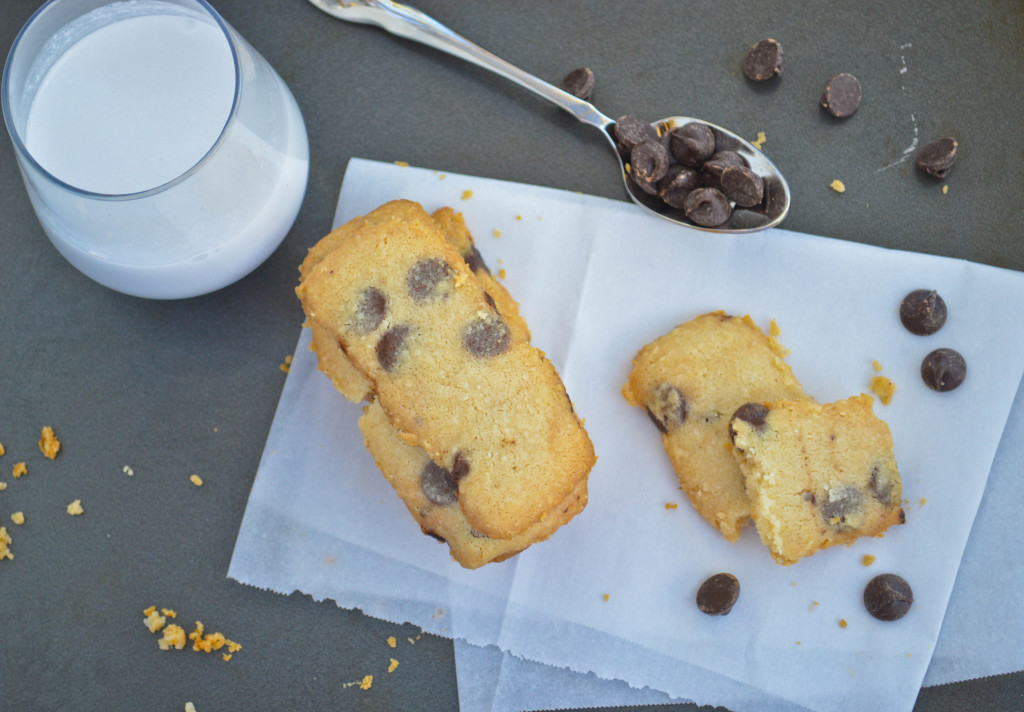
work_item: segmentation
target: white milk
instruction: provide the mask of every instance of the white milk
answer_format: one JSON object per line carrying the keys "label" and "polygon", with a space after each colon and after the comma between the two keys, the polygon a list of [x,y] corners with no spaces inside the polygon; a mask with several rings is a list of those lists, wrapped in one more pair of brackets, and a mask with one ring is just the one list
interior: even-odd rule
{"label": "white milk", "polygon": [[308,172],[308,142],[298,105],[280,78],[242,39],[234,35],[242,81],[241,102],[231,120],[237,66],[223,31],[212,19],[152,0],[120,2],[112,23],[106,7],[79,19],[67,34],[76,40],[56,58],[43,61],[22,134],[30,155],[51,175],[80,191],[110,195],[144,193],[129,199],[98,199],[34,179],[28,191],[46,232],[60,252],[86,275],[121,292],[156,298],[175,298],[202,294],[231,283],[258,266],[276,248],[294,222],[305,191]]}

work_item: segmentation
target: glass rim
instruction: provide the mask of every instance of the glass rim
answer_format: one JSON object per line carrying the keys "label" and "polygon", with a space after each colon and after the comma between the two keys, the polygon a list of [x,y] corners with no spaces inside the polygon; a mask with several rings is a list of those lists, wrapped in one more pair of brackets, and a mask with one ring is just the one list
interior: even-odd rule
{"label": "glass rim", "polygon": [[[210,160],[225,140],[228,129],[238,112],[241,90],[241,71],[236,44],[226,22],[207,0],[192,0],[209,15],[220,30],[230,50],[234,75],[234,87],[231,107],[216,140],[196,163],[176,177],[154,187],[127,193],[102,193],[79,188],[57,177],[39,163],[25,145],[15,125],[13,113],[10,104],[10,74],[14,56],[30,27],[53,5],[68,0],[47,0],[44,4],[37,8],[18,32],[7,56],[0,82],[0,106],[8,133],[12,140],[16,153],[47,180],[70,193],[87,198],[101,200],[133,200],[159,194],[181,183],[195,173]],[[122,0],[111,0],[96,6],[111,5]]]}

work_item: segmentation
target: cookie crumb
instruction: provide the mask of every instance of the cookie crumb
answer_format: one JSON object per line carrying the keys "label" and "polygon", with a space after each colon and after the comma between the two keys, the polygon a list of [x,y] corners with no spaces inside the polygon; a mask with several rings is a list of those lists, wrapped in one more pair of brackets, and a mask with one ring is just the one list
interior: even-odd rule
{"label": "cookie crumb", "polygon": [[846,620],[844,619],[840,619],[839,622],[839,627],[844,629],[847,628],[848,624]]}
{"label": "cookie crumb", "polygon": [[943,195],[948,194],[948,185],[943,185],[942,188],[942,193],[945,194]]}
{"label": "cookie crumb", "polygon": [[0,481],[0,491],[6,490],[7,488],[7,483],[2,481]]}
{"label": "cookie crumb", "polygon": [[68,505],[67,504],[66,510],[69,515],[75,516],[80,515],[84,513],[84,509],[82,506],[80,499],[76,499]]}
{"label": "cookie crumb", "polygon": [[869,554],[865,554],[862,558],[861,563],[865,566],[870,566],[875,562],[876,558],[875,556]]}
{"label": "cookie crumb", "polygon": [[366,675],[359,684],[360,689],[367,690],[371,688],[373,683],[373,675]]}
{"label": "cookie crumb", "polygon": [[279,367],[283,372],[288,373],[293,360],[293,355],[287,355],[284,360],[284,361]]}
{"label": "cookie crumb", "polygon": [[192,474],[189,478],[192,484],[197,487],[201,487],[204,483],[201,477],[196,474]]}
{"label": "cookie crumb", "polygon": [[396,648],[397,642],[395,636],[389,636],[387,640],[387,643],[390,648]]}
{"label": "cookie crumb", "polygon": [[831,189],[838,193],[843,193],[846,189],[844,184],[841,180],[835,179],[830,184]]}
{"label": "cookie crumb", "polygon": [[493,229],[493,234],[495,238],[500,238],[501,236],[501,230],[499,229]]}
{"label": "cookie crumb", "polygon": [[156,633],[163,629],[166,623],[166,618],[157,612],[155,606],[151,606],[143,612],[146,617],[143,622],[151,633]]}
{"label": "cookie crumb", "polygon": [[12,540],[5,528],[6,527],[0,526],[0,560],[9,559],[13,560],[14,556],[9,547],[12,542]]}
{"label": "cookie crumb", "polygon": [[876,372],[880,372],[884,369],[883,368],[881,364],[878,360],[874,360],[872,363],[873,368]]}
{"label": "cookie crumb", "polygon": [[222,658],[225,662],[230,661],[233,656],[231,653],[224,653],[223,655],[222,653]]}
{"label": "cookie crumb", "polygon": [[400,662],[395,659],[391,657],[389,664],[388,673],[392,673],[398,666]]}
{"label": "cookie crumb", "polygon": [[888,378],[881,376],[876,376],[871,379],[871,389],[879,398],[883,405],[889,405],[896,390],[896,385]]}
{"label": "cookie crumb", "polygon": [[41,437],[38,444],[43,455],[47,458],[52,460],[55,459],[61,447],[61,443],[57,438],[52,427],[48,426],[44,426],[41,430]]}
{"label": "cookie crumb", "polygon": [[759,131],[756,139],[750,142],[759,150],[761,150],[766,141],[766,136],[763,131]]}
{"label": "cookie crumb", "polygon": [[185,712],[196,712],[196,708],[192,702],[186,702],[185,707]]}
{"label": "cookie crumb", "polygon": [[185,646],[187,641],[185,632],[183,628],[176,624],[169,624],[163,630],[163,636],[158,642],[159,648],[165,651],[173,648],[177,650],[182,650]]}
{"label": "cookie crumb", "polygon": [[134,470],[128,465],[124,465],[122,469],[122,472],[128,476],[133,476],[134,474]]}
{"label": "cookie crumb", "polygon": [[777,323],[775,319],[771,319],[769,323],[769,335],[774,338],[776,338],[781,334],[781,330]]}
{"label": "cookie crumb", "polygon": [[666,510],[674,510],[678,508],[678,504],[676,503],[670,502],[666,502],[664,506]]}
{"label": "cookie crumb", "polygon": [[921,497],[919,501],[921,506],[923,506],[927,503],[927,499],[923,497]]}
{"label": "cookie crumb", "polygon": [[176,618],[177,614],[174,610],[166,608],[162,608],[161,613],[166,616],[172,618]]}
{"label": "cookie crumb", "polygon": [[6,452],[4,447],[2,443],[0,443],[0,456],[3,456]]}
{"label": "cookie crumb", "polygon": [[405,161],[397,160],[398,161],[394,161],[394,165],[401,167],[407,167],[411,164]]}
{"label": "cookie crumb", "polygon": [[11,519],[13,523],[19,525],[23,525],[25,521],[25,517],[23,511],[18,511],[11,514]]}
{"label": "cookie crumb", "polygon": [[473,197],[473,191],[467,189],[462,192],[461,197],[462,200],[467,200]]}
{"label": "cookie crumb", "polygon": [[610,600],[610,594],[606,593],[602,595],[602,599],[606,602]]}
{"label": "cookie crumb", "polygon": [[14,464],[12,472],[12,476],[17,479],[24,475],[28,472],[26,463],[22,461]]}

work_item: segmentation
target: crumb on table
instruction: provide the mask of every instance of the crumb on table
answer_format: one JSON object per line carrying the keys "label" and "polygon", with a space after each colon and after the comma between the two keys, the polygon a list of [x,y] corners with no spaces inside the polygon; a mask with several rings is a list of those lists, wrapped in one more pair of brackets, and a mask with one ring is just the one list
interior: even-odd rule
{"label": "crumb on table", "polygon": [[5,453],[6,452],[4,447],[2,443],[0,443],[0,456],[3,456]]}
{"label": "crumb on table", "polygon": [[166,626],[163,630],[163,636],[158,642],[160,650],[170,650],[172,647],[177,650],[182,650],[185,646],[187,641],[185,631],[181,626],[172,623]]}
{"label": "crumb on table", "polygon": [[391,657],[388,669],[388,673],[392,673],[398,666],[400,662],[395,659]]}
{"label": "crumb on table", "polygon": [[49,459],[55,459],[61,447],[61,443],[57,438],[52,427],[48,426],[44,426],[41,430],[41,436],[39,442],[39,447],[44,456]]}
{"label": "crumb on table", "polygon": [[152,634],[163,629],[166,623],[166,618],[158,613],[155,606],[151,606],[143,612],[146,617],[144,623]]}
{"label": "crumb on table", "polygon": [[893,381],[883,376],[876,376],[871,379],[871,389],[879,398],[883,405],[889,405],[896,390],[896,386]]}
{"label": "crumb on table", "polygon": [[12,472],[12,476],[17,479],[24,475],[28,472],[26,463],[22,461],[14,464]]}
{"label": "crumb on table", "polygon": [[84,509],[82,506],[80,499],[76,499],[67,506],[66,510],[69,515],[75,516],[80,515],[84,513]]}
{"label": "crumb on table", "polygon": [[12,542],[12,540],[5,528],[6,527],[0,526],[0,561],[7,559],[14,559],[14,556],[9,547]]}
{"label": "crumb on table", "polygon": [[876,558],[875,556],[869,554],[865,554],[862,558],[861,563],[865,566],[870,566],[875,562]]}
{"label": "crumb on table", "polygon": [[837,193],[843,193],[846,189],[844,184],[841,180],[835,179],[830,183],[830,187]]}
{"label": "crumb on table", "polygon": [[196,474],[192,474],[189,478],[192,484],[198,487],[202,486],[204,483],[201,477]]}
{"label": "crumb on table", "polygon": [[11,519],[13,523],[19,525],[23,525],[25,521],[25,517],[23,511],[18,511],[11,514]]}

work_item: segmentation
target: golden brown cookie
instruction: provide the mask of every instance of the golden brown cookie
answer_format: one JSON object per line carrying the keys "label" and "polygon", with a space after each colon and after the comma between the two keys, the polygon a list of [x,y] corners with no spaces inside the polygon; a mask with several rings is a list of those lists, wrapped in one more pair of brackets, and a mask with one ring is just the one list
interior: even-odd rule
{"label": "golden brown cookie", "polygon": [[762,333],[749,316],[735,317],[720,311],[701,315],[643,347],[633,361],[633,369],[622,392],[629,403],[645,408],[662,435],[663,444],[682,487],[698,512],[730,541],[737,540],[750,517],[750,503],[745,491],[743,477],[731,453],[728,423],[735,410],[747,402],[786,399],[809,399],[783,358],[787,353],[776,340]]}
{"label": "golden brown cookie", "polygon": [[902,486],[894,455],[892,438],[887,424],[874,415],[871,397],[864,394],[824,406],[808,401],[785,401],[750,404],[739,409],[729,425],[735,445],[734,454],[744,475],[753,519],[761,538],[777,562],[791,564],[826,547],[850,543],[862,536],[880,536],[888,527],[906,520],[901,506]]}
{"label": "golden brown cookie", "polygon": [[595,460],[592,444],[578,419],[554,367],[501,310],[439,224],[416,203],[396,200],[336,230],[309,253],[298,291],[309,323],[335,342],[352,366],[370,383],[372,392],[403,441],[422,450],[458,481],[459,505],[472,528],[490,537],[508,539],[533,525],[567,498],[587,476]]}

